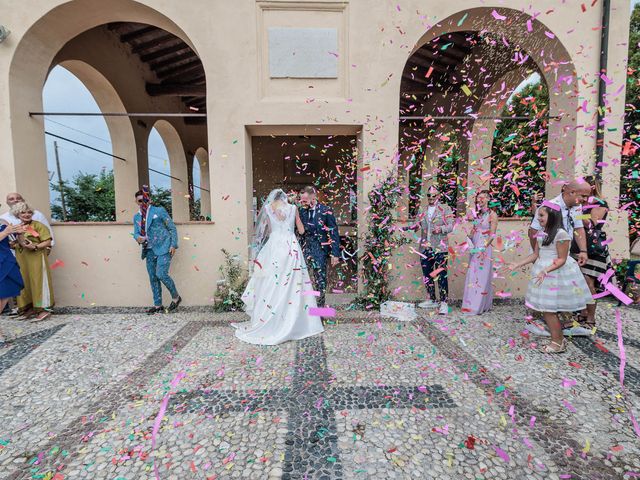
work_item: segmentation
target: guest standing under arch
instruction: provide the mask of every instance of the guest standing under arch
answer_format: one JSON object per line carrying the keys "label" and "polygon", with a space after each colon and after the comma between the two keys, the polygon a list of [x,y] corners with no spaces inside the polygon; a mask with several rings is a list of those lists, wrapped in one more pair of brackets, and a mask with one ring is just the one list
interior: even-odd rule
{"label": "guest standing under arch", "polygon": [[462,309],[462,314],[473,315],[479,315],[491,309],[493,298],[493,291],[492,282],[493,276],[492,245],[497,228],[498,218],[496,213],[489,208],[490,194],[486,189],[476,194],[474,207],[470,213],[473,226],[470,237],[471,245],[469,264],[465,281]]}

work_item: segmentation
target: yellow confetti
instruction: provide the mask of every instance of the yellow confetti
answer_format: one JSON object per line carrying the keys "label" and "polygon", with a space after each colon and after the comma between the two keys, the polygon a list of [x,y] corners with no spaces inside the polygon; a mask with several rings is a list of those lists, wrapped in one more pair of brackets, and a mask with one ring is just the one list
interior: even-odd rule
{"label": "yellow confetti", "polygon": [[472,93],[468,86],[465,83],[463,86],[462,84],[461,90],[468,96],[470,96]]}
{"label": "yellow confetti", "polygon": [[586,440],[586,444],[584,449],[581,451],[586,454],[589,452],[590,448],[590,440]]}

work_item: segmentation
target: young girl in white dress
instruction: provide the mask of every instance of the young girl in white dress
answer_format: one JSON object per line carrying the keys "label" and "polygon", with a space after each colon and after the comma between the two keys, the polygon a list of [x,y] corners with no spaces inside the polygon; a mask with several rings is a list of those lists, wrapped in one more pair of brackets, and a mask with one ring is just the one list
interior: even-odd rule
{"label": "young girl in white dress", "polygon": [[558,316],[558,312],[573,312],[583,310],[586,306],[594,301],[578,264],[569,254],[571,238],[563,228],[561,211],[543,205],[538,211],[538,219],[543,229],[537,239],[534,252],[523,260],[510,266],[512,271],[530,263],[534,263],[525,299],[527,307],[542,313],[551,335],[551,342],[540,349],[545,353],[560,353],[566,351],[566,341],[563,336],[562,328]]}

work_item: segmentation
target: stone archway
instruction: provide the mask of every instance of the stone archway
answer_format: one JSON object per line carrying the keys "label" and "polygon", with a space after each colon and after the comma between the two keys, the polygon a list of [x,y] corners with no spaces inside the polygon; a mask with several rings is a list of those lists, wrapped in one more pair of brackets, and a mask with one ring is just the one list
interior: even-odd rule
{"label": "stone archway", "polygon": [[[462,166],[460,173],[467,175],[472,163],[481,151],[471,144],[474,128],[478,134],[483,128],[489,129],[483,120],[474,121],[472,117],[493,111],[485,102],[502,79],[521,76],[524,70],[538,70],[550,90],[550,115],[547,173],[552,177],[560,178],[573,175],[577,170],[592,167],[591,145],[577,145],[576,126],[583,120],[588,121],[578,109],[578,99],[575,89],[576,76],[571,57],[566,49],[553,33],[542,22],[529,15],[509,8],[478,7],[459,12],[440,21],[419,38],[406,63],[400,87],[400,120],[409,118],[415,128],[420,118],[437,117],[426,121],[425,126],[433,125],[440,117],[469,118],[464,122],[460,149],[467,164]],[[559,185],[550,183],[547,194],[553,194],[559,189]],[[462,179],[477,184],[478,178]]]}
{"label": "stone archway", "polygon": [[[115,0],[107,3],[97,0],[88,0],[81,2],[68,2],[53,9],[44,15],[28,29],[16,48],[10,67],[9,82],[9,105],[11,122],[10,127],[0,133],[0,140],[6,146],[0,154],[0,171],[8,171],[0,190],[0,197],[9,191],[17,190],[46,213],[49,209],[49,197],[44,140],[33,141],[44,138],[44,122],[42,117],[30,117],[28,112],[43,112],[41,91],[49,71],[56,63],[56,57],[66,44],[79,35],[97,26],[113,22],[137,22],[157,26],[175,35],[196,50],[183,30],[159,11],[132,0]],[[121,216],[129,215],[128,206],[124,206],[131,194],[128,190],[122,199],[116,202],[125,209]],[[136,132],[137,147],[136,152],[139,160],[144,149],[140,145],[144,134]],[[124,188],[129,188],[129,183],[139,184],[139,170],[133,179],[128,180]],[[94,76],[85,68],[84,74],[88,77]],[[71,68],[82,69],[77,65]],[[133,175],[134,171],[126,173]]]}
{"label": "stone archway", "polygon": [[157,120],[153,126],[159,134],[166,148],[169,157],[171,181],[172,213],[173,220],[177,222],[187,222],[190,220],[189,207],[189,200],[190,196],[189,185],[189,179],[187,161],[182,141],[178,132],[172,124],[165,120]]}

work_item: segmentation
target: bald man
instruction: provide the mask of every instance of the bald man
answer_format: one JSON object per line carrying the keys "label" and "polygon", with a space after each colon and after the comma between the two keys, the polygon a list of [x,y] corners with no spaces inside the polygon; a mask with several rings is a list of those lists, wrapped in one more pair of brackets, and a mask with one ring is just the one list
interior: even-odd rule
{"label": "bald man", "polygon": [[[40,211],[34,209],[33,216],[33,220],[40,222],[48,228],[50,232],[52,241],[51,246],[55,245],[55,242],[52,229],[48,220]],[[26,202],[20,193],[15,192],[7,194],[6,201],[8,207],[11,208],[15,203]],[[0,215],[0,219],[11,225],[17,225],[21,223],[19,219],[11,214],[10,211]]]}

